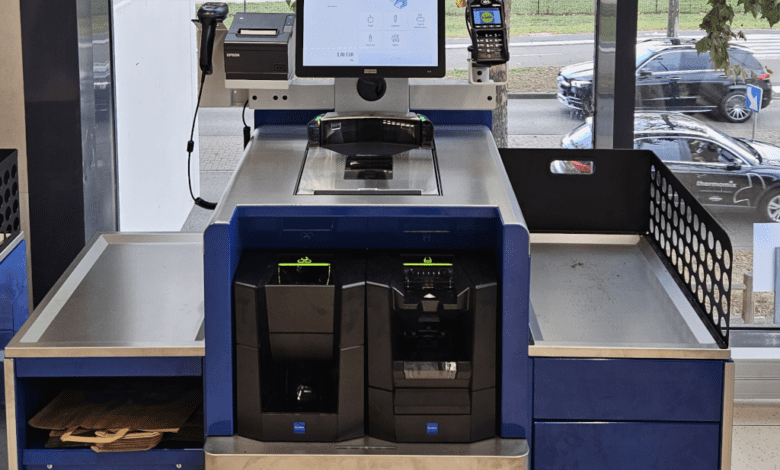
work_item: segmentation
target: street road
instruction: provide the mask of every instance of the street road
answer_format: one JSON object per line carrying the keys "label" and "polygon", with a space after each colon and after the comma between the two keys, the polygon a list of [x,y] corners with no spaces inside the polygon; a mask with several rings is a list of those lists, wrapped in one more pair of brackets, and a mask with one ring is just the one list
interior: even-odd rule
{"label": "street road", "polygon": [[[555,99],[514,99],[508,101],[510,116],[508,134],[557,135],[565,134],[584,122],[582,118],[569,112],[566,107]],[[776,98],[769,107],[762,110],[759,115],[758,126],[758,131],[776,131],[780,134],[780,99]],[[714,118],[708,114],[693,114],[694,117],[730,135],[736,132],[747,132],[752,131],[752,120],[740,124],[728,123]]]}
{"label": "street road", "polygon": [[[594,53],[593,34],[576,34],[574,35],[561,35],[514,37],[510,39],[510,68],[542,66],[559,66],[568,65],[592,59]],[[748,41],[739,41],[752,49],[760,62],[773,71],[780,72],[780,30],[745,30]],[[467,69],[467,47],[470,41],[466,39],[448,39],[447,44],[447,69]],[[665,37],[665,32],[640,32],[638,38]],[[703,36],[703,31],[682,31],[681,37],[699,38]]]}

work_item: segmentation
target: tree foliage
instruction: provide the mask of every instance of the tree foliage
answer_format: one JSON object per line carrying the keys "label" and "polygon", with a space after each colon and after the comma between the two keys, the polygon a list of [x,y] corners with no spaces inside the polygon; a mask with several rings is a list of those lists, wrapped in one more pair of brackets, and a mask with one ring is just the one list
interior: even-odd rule
{"label": "tree foliage", "polygon": [[[732,39],[747,39],[742,31],[734,31],[731,26],[735,15],[734,9],[727,0],[707,0],[712,8],[705,16],[700,26],[706,33],[705,37],[697,42],[696,47],[699,53],[709,52],[712,61],[716,68],[724,70],[728,75],[746,77],[747,73],[740,65],[731,65],[727,50]],[[771,27],[780,22],[780,0],[737,0],[737,7],[744,7],[745,13],[750,13],[756,18],[766,19]]]}

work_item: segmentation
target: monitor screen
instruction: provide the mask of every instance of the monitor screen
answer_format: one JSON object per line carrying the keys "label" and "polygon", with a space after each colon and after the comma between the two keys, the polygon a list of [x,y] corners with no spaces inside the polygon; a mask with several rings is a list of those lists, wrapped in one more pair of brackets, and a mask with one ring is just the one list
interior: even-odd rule
{"label": "monitor screen", "polygon": [[296,65],[296,75],[303,77],[443,77],[446,71],[444,49],[444,0],[299,0],[297,4]]}

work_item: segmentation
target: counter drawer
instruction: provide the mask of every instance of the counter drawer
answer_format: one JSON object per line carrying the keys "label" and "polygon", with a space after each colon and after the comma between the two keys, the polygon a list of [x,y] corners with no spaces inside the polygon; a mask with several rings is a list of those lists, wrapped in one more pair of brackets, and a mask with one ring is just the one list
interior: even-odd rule
{"label": "counter drawer", "polygon": [[723,380],[724,361],[688,360],[613,359],[578,359],[536,358],[534,362],[534,387],[533,420],[635,421],[677,421],[720,422],[722,412]]}
{"label": "counter drawer", "polygon": [[535,422],[532,455],[535,470],[653,470],[657,469],[672,470],[718,470],[720,451],[720,426],[716,423],[597,423]]}

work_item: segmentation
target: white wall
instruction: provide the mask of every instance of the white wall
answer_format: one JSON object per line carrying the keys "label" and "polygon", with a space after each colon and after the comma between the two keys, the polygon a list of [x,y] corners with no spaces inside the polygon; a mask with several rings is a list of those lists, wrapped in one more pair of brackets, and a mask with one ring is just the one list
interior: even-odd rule
{"label": "white wall", "polygon": [[[195,0],[114,0],[113,7],[117,134],[117,161],[119,210],[119,226],[121,231],[179,231],[193,206],[189,193],[186,168],[186,144],[189,138],[197,97],[196,27],[190,20],[195,17]],[[190,165],[195,196],[199,194],[198,132],[196,127],[195,137],[196,147]]]}

